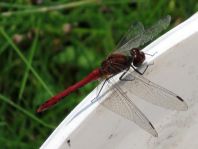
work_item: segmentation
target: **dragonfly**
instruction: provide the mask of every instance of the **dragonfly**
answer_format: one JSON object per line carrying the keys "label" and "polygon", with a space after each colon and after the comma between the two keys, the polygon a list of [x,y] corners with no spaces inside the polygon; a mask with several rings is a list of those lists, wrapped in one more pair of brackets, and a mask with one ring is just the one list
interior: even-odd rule
{"label": "dragonfly", "polygon": [[[121,73],[119,78],[120,82],[127,83],[130,87],[130,92],[139,97],[153,104],[163,107],[175,110],[187,110],[188,107],[185,101],[181,97],[165,88],[158,85],[143,77],[144,72],[146,71],[149,65],[144,63],[146,58],[146,53],[143,52],[141,47],[157,37],[157,35],[167,28],[170,25],[171,17],[168,15],[159,20],[149,28],[145,29],[143,24],[139,22],[133,23],[125,34],[115,48],[114,52],[108,55],[106,59],[102,61],[101,66],[95,69],[90,73],[83,79],[75,84],[70,86],[63,91],[54,96],[42,104],[37,110],[38,113],[46,110],[54,105],[73,92],[89,83],[100,79],[104,80],[102,86],[99,91],[96,98],[99,96],[103,88],[106,83],[111,83],[110,80],[116,75]],[[112,95],[104,101],[101,104],[113,112],[123,117],[136,123],[140,127],[155,137],[159,136],[155,128],[149,120],[133,102],[133,98],[129,97],[122,89],[122,83],[115,83],[112,88]],[[143,68],[142,71],[138,68]]]}

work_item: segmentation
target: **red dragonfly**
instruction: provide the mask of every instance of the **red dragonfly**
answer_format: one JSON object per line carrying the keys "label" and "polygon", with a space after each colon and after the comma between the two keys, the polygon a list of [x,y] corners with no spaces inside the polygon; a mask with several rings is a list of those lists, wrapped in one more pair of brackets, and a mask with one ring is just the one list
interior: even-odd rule
{"label": "red dragonfly", "polygon": [[[119,79],[123,82],[127,82],[130,86],[130,90],[133,94],[154,104],[167,108],[179,110],[187,110],[187,105],[183,99],[174,93],[148,80],[142,76],[148,67],[148,64],[144,64],[145,58],[145,53],[139,48],[147,43],[157,36],[161,32],[169,26],[171,20],[171,16],[166,16],[158,21],[158,22],[147,29],[144,29],[144,26],[140,23],[132,24],[127,33],[123,37],[116,47],[116,51],[111,54],[102,62],[100,67],[94,70],[83,79],[80,81],[54,96],[41,105],[37,110],[37,112],[41,112],[49,108],[54,105],[65,97],[78,89],[91,82],[100,79],[105,79],[105,80],[97,96],[99,95],[103,87],[106,82],[110,82],[110,79],[117,74],[122,73]],[[124,117],[125,118],[133,121],[148,132],[152,134],[153,136],[157,136],[157,133],[154,127],[151,123],[141,111],[136,107],[131,98],[126,95],[121,88],[121,84],[117,84],[113,86],[113,92],[111,96],[101,104],[103,105],[112,111]],[[133,68],[134,72],[130,72],[129,68]],[[142,71],[138,68],[143,68],[143,71]]]}

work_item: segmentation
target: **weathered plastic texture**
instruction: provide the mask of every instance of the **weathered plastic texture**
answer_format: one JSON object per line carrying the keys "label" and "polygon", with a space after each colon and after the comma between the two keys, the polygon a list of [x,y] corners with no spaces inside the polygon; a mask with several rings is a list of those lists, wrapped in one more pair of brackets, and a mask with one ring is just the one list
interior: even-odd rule
{"label": "weathered plastic texture", "polygon": [[[139,99],[134,99],[134,102],[154,125],[159,135],[157,138],[152,136],[132,122],[125,119],[102,106],[98,102],[92,103],[91,101],[96,95],[96,89],[92,92],[67,116],[48,138],[41,147],[43,149],[130,149],[134,148],[139,149],[149,148],[168,149],[185,149],[187,148],[196,149],[198,145],[198,76],[198,13],[197,13],[184,22],[180,24],[144,48],[144,51],[151,54],[157,52],[153,57],[147,57],[148,62],[154,61],[154,65],[150,66],[144,76],[154,82],[170,90],[179,95],[187,102],[189,109],[186,111],[177,111],[165,109],[151,104]],[[103,99],[108,98],[108,95],[102,97]]]}

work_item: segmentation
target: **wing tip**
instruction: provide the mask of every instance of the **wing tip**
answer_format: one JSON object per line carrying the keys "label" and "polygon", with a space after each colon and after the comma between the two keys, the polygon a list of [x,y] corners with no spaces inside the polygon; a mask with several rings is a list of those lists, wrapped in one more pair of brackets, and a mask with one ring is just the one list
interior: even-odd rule
{"label": "wing tip", "polygon": [[184,100],[179,96],[176,97],[181,101],[184,102]]}
{"label": "wing tip", "polygon": [[151,133],[154,137],[158,137],[158,134],[155,128],[151,122],[149,122],[149,123],[152,128],[153,132]]}
{"label": "wing tip", "polygon": [[188,106],[185,101],[184,99],[179,96],[176,96],[178,100],[179,100],[183,103],[183,107],[182,110],[188,110]]}
{"label": "wing tip", "polygon": [[167,15],[166,17],[167,17],[169,23],[171,20],[171,15]]}

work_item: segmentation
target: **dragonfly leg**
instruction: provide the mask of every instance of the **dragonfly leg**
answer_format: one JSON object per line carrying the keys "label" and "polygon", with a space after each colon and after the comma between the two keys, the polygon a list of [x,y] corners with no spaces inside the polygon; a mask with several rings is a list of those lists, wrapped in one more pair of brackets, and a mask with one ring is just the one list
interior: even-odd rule
{"label": "dragonfly leg", "polygon": [[124,78],[124,77],[130,68],[130,66],[126,71],[122,73],[122,74],[119,78],[120,81],[131,81],[135,79],[130,79]]}
{"label": "dragonfly leg", "polygon": [[137,69],[132,65],[131,66],[134,70],[134,72],[135,70],[138,74],[143,75],[147,69],[149,65],[146,65],[145,69],[142,71],[144,72],[142,72]]}
{"label": "dragonfly leg", "polygon": [[113,76],[108,77],[110,78],[105,79],[105,80],[102,85],[98,93],[94,99],[93,98],[91,102],[93,103],[98,100],[98,98],[104,86],[109,79],[113,77]]}
{"label": "dragonfly leg", "polygon": [[[144,54],[152,57],[156,55],[158,52],[156,50],[156,52],[152,54],[148,53],[143,52],[145,53]],[[151,65],[154,65],[154,61],[151,62],[153,63],[148,63],[149,67]]]}
{"label": "dragonfly leg", "polygon": [[157,50],[156,52],[152,54],[148,53],[146,53],[144,52],[145,55],[148,55],[153,57],[154,56],[158,53]]}

